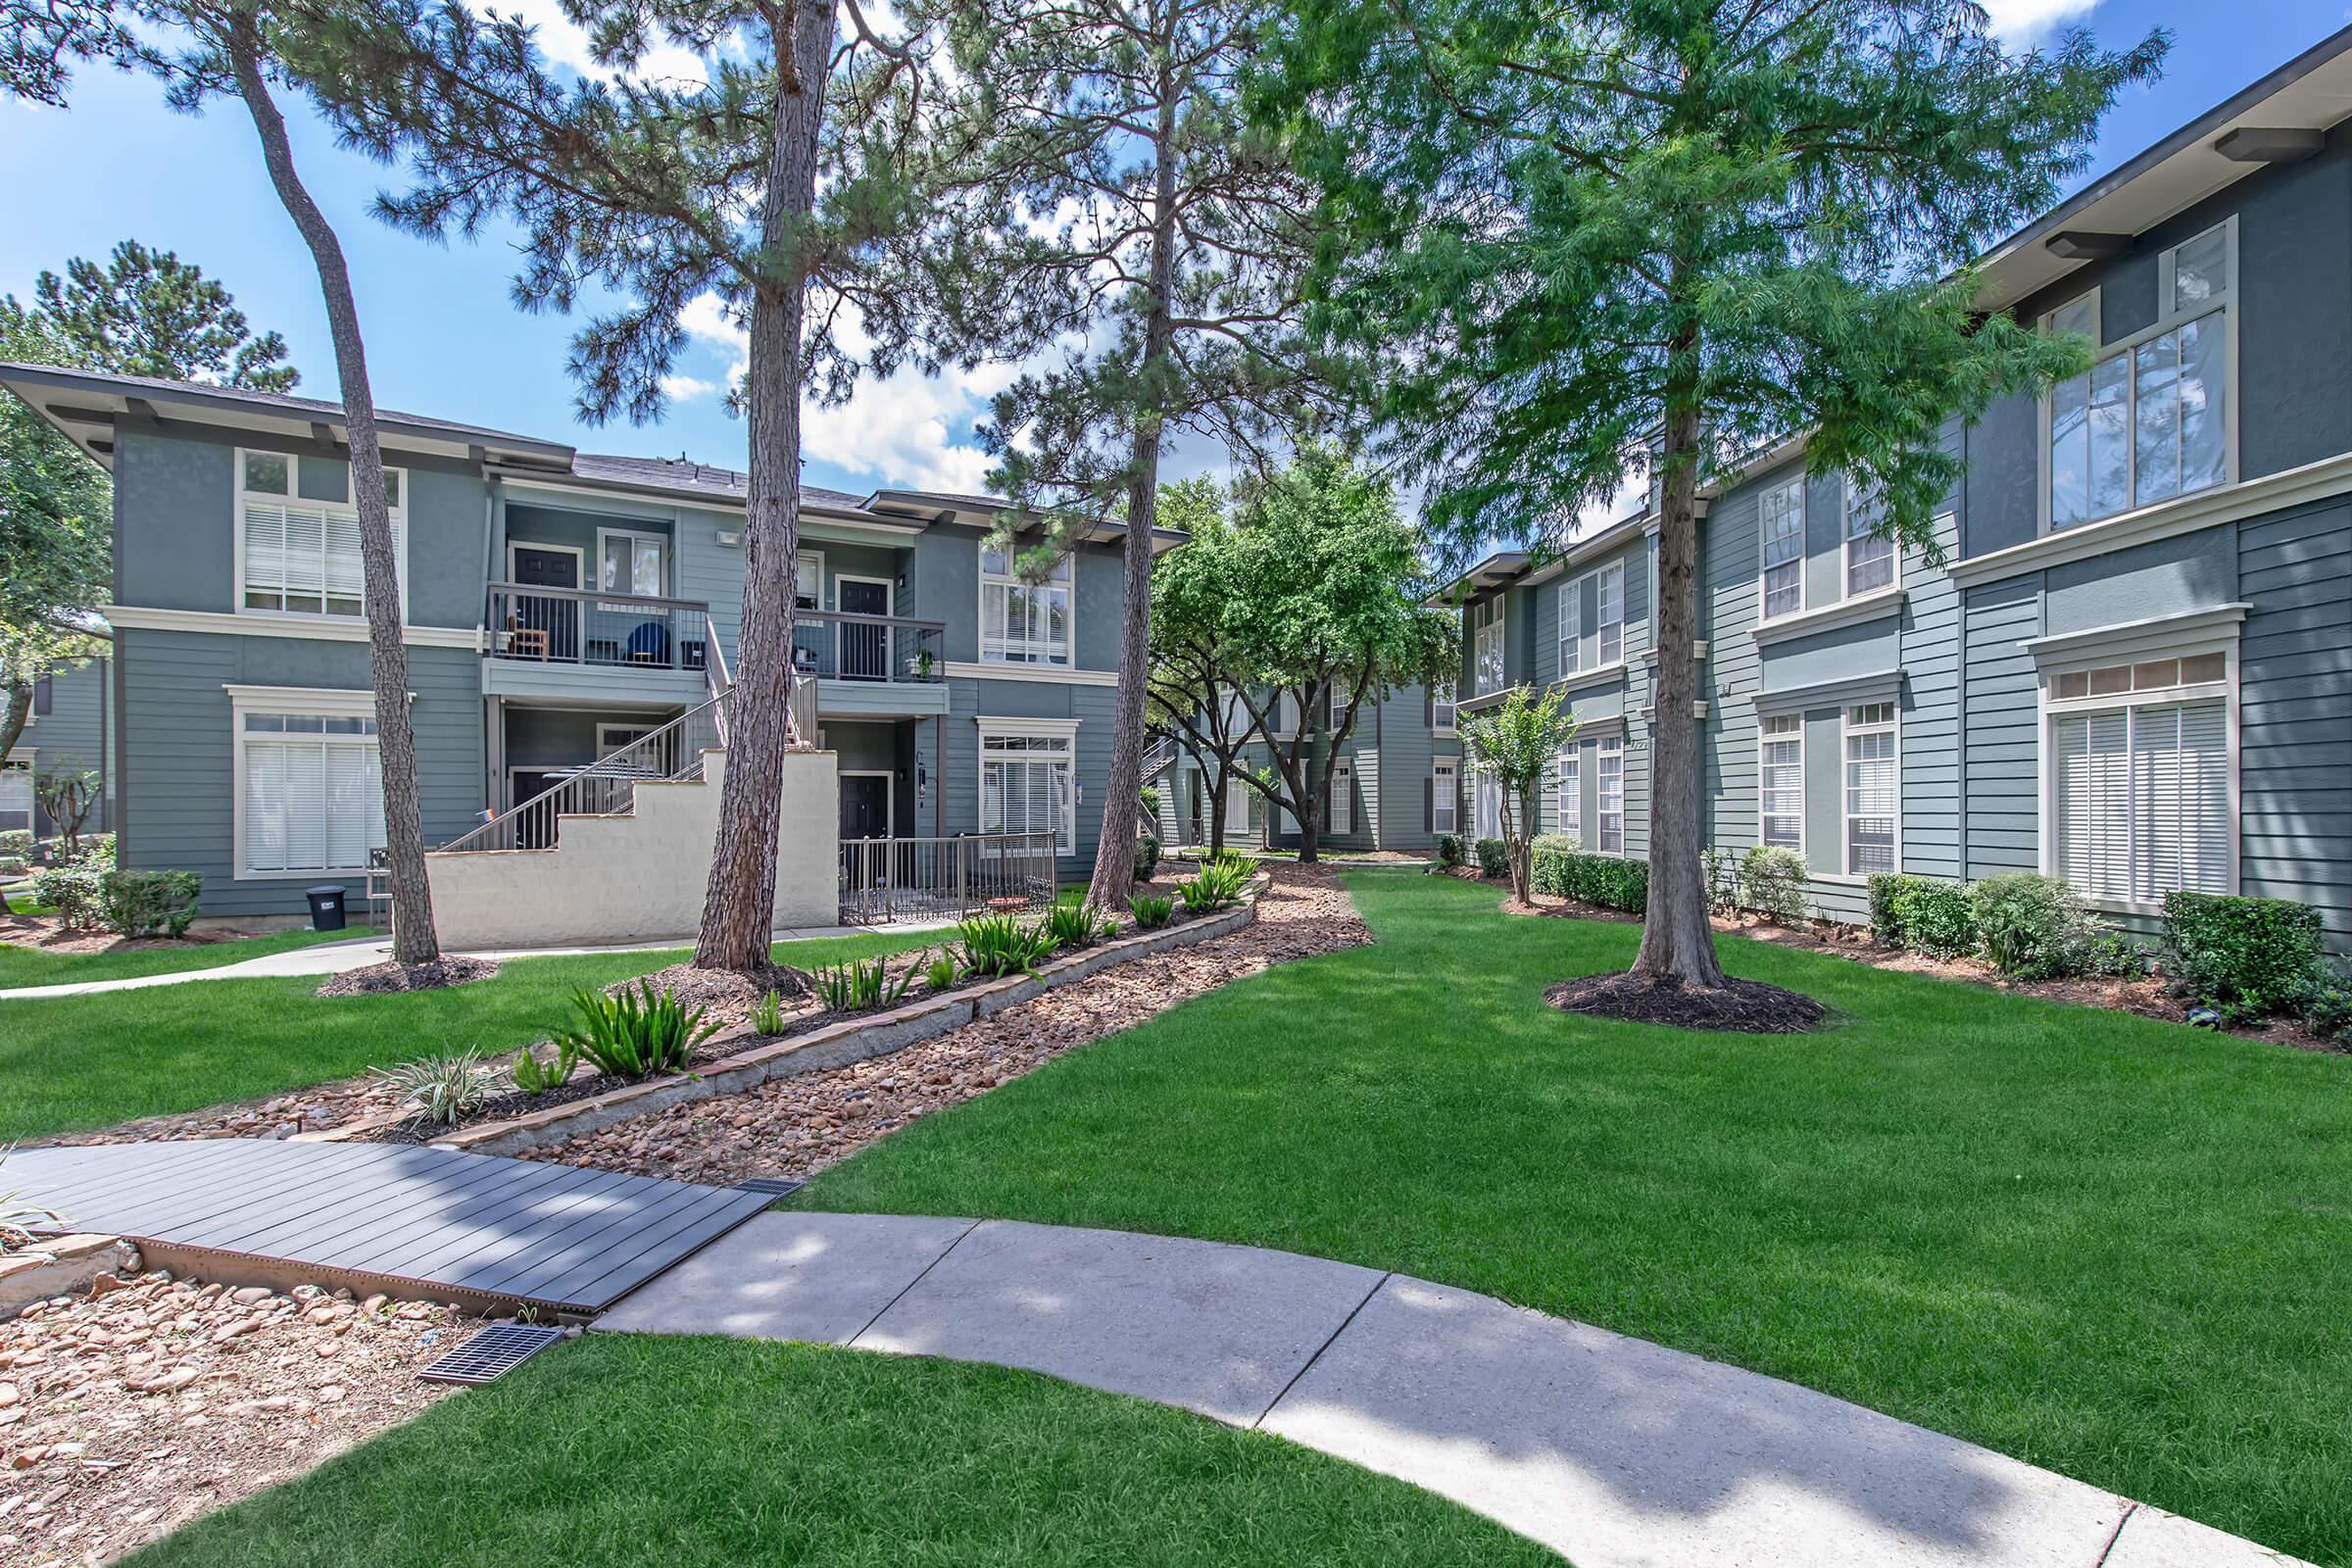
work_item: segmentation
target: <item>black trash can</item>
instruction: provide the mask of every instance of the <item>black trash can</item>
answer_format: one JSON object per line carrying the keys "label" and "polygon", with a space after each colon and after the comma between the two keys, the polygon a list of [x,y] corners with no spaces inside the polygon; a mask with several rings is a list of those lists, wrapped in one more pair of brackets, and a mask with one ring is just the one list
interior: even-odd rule
{"label": "black trash can", "polygon": [[305,890],[310,908],[313,928],[318,931],[343,930],[346,926],[345,899],[346,889],[341,883],[309,887]]}

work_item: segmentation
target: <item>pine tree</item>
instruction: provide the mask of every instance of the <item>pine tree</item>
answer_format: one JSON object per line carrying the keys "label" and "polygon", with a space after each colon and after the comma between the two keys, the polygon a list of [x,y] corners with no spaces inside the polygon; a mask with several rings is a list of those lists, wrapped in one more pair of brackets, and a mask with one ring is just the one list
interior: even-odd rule
{"label": "pine tree", "polygon": [[1378,420],[1393,456],[1425,490],[1425,520],[1459,556],[1496,537],[1554,553],[1573,537],[1578,514],[1614,497],[1629,463],[1648,466],[1659,491],[1649,905],[1634,977],[1711,991],[1722,986],[1702,883],[1694,646],[1697,492],[1772,443],[1809,431],[1809,471],[1843,472],[1884,498],[1882,528],[1908,546],[1932,548],[1931,520],[1959,477],[1940,435],[1999,395],[2079,369],[2082,346],[1977,314],[1972,255],[2053,200],[2121,87],[2153,75],[2166,46],[2160,33],[2120,54],[2074,33],[2050,53],[2005,54],[1973,0],[1579,0],[1534,8],[1515,0],[1293,0],[1254,102],[1295,138],[1323,194],[1324,220],[1349,238],[1319,258],[1317,330],[1384,351]]}
{"label": "pine tree", "polygon": [[287,392],[299,382],[299,373],[285,361],[286,345],[274,330],[256,337],[225,288],[169,251],[152,251],[132,238],[117,243],[106,266],[78,257],[69,260],[65,277],[43,270],[34,283],[35,312],[60,334],[74,364],[122,374],[203,381],[259,391]]}

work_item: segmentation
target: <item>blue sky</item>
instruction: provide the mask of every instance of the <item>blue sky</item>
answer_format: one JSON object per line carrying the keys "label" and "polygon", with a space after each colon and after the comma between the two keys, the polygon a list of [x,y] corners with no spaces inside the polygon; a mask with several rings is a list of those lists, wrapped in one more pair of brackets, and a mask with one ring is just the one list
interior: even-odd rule
{"label": "blue sky", "polygon": [[[27,297],[35,275],[74,255],[101,257],[123,236],[176,252],[227,285],[255,324],[283,331],[310,395],[334,397],[331,348],[310,260],[267,183],[249,123],[233,103],[194,120],[167,112],[152,82],[93,70],[79,74],[69,113],[0,101],[0,184],[10,220],[0,227],[0,291]],[[678,369],[692,384],[660,425],[586,427],[575,419],[564,359],[575,320],[516,312],[507,294],[514,257],[503,239],[439,248],[389,231],[366,214],[387,172],[335,148],[326,132],[288,101],[298,156],[311,188],[337,225],[352,264],[378,400],[383,406],[574,442],[585,450],[694,457],[741,466],[746,433],[717,397],[738,352],[709,312],[688,323],[703,328]],[[2237,7],[2122,0],[1984,0],[1997,27],[2012,41],[2029,41],[2075,24],[2119,46],[2161,24],[2177,34],[2165,79],[2128,97],[2107,120],[2095,168],[2109,168],[2347,23],[2347,0],[2265,0]],[[807,439],[808,481],[855,491],[889,483],[971,489],[987,466],[970,430],[992,381],[984,377],[932,381],[910,374],[863,386],[848,409],[811,411]],[[563,26],[552,3],[529,0],[513,8]],[[1209,452],[1183,453],[1178,471],[1222,466]],[[558,29],[542,36],[558,59],[578,45]]]}

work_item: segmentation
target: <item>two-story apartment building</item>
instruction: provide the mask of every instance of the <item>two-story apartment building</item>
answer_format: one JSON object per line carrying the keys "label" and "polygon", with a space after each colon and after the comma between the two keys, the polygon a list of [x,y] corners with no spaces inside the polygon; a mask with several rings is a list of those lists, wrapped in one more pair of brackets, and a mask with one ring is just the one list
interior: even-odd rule
{"label": "two-story apartment building", "polygon": [[108,716],[112,697],[110,660],[100,657],[67,664],[36,682],[30,711],[23,733],[0,762],[0,832],[30,830],[45,839],[58,828],[38,801],[35,783],[62,771],[97,775],[97,795],[81,826],[85,833],[104,832],[111,826],[113,783],[112,728]]}
{"label": "two-story apartment building", "polygon": [[[208,914],[248,916],[297,912],[304,883],[357,877],[382,833],[357,529],[338,406],[309,399],[30,366],[0,366],[0,381],[114,472],[116,494],[113,695],[119,832],[123,864],[201,871]],[[451,841],[708,699],[735,669],[743,565],[745,475],[692,462],[592,456],[556,441],[389,413],[380,416],[400,571],[426,841]],[[984,542],[1000,507],[992,498],[889,490],[861,495],[806,490],[794,659],[814,691],[815,742],[838,755],[843,838],[1054,830],[1070,875],[1094,857],[1117,677],[1123,528],[1101,526],[1043,583],[1023,580]]]}
{"label": "two-story apartment building", "polygon": [[[2352,31],[2343,32],[2252,85],[2013,236],[1984,260],[1984,309],[2092,338],[2093,368],[2043,396],[2015,396],[1948,438],[1966,459],[1966,477],[1936,525],[1945,562],[1873,538],[1869,499],[1836,476],[1808,478],[1799,436],[1707,492],[1701,531],[1700,705],[1707,837],[1725,850],[1778,844],[1803,856],[1825,911],[1861,918],[1868,875],[1894,870],[1964,880],[2020,868],[2066,877],[2094,906],[2143,926],[2174,888],[2273,896],[2317,906],[2337,948],[2352,940]],[[1457,580],[1470,650],[1464,704],[1518,681],[1566,685],[1587,726],[1544,795],[1542,824],[1604,853],[1644,853],[1648,520],[1604,529],[1547,564],[1500,553]]]}

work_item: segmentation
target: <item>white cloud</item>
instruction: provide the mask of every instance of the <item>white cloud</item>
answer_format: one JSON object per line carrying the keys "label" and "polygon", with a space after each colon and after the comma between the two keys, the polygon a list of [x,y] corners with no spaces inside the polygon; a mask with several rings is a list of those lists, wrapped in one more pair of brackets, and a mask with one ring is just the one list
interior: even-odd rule
{"label": "white cloud", "polygon": [[684,402],[713,395],[721,390],[718,383],[685,374],[671,374],[662,377],[661,384],[664,393],[673,401]]}
{"label": "white cloud", "polygon": [[1981,0],[1987,14],[1990,31],[2006,43],[2015,46],[2026,46],[2041,41],[2063,24],[2083,20],[2093,9],[2099,0]]}

